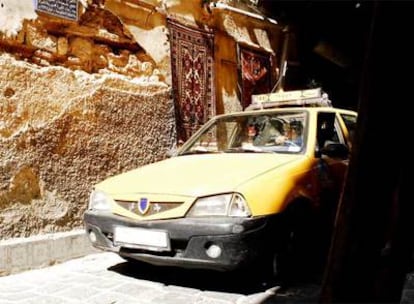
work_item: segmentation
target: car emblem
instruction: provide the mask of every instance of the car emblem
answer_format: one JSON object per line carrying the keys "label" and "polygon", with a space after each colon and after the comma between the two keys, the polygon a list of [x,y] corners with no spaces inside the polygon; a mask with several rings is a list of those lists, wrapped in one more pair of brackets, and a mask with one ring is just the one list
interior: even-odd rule
{"label": "car emblem", "polygon": [[149,200],[146,198],[141,198],[138,203],[138,208],[139,212],[143,215],[146,214],[149,209],[150,205]]}

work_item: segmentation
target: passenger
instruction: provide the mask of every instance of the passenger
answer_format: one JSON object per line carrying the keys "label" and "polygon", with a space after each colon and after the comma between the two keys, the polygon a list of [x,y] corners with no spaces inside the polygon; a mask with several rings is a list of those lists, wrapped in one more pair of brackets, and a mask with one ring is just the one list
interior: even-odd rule
{"label": "passenger", "polygon": [[257,129],[255,125],[251,124],[249,124],[247,129],[247,133],[248,141],[249,143],[253,144],[255,137],[256,139],[257,133]]}
{"label": "passenger", "polygon": [[292,121],[292,122],[286,125],[285,126],[284,135],[278,136],[275,140],[276,144],[279,145],[293,146],[297,146],[301,147],[303,142],[303,133],[302,135],[303,128],[302,123],[298,121]]}
{"label": "passenger", "polygon": [[257,140],[258,136],[258,130],[257,125],[253,124],[249,124],[246,129],[245,132],[245,134],[242,142],[241,143],[241,147],[244,149],[251,149],[258,150],[259,152],[260,149],[255,147],[255,140]]}

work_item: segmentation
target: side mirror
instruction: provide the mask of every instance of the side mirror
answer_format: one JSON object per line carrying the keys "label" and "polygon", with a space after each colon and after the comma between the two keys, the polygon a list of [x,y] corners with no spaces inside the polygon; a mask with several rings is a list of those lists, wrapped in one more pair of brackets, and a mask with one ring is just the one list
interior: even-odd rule
{"label": "side mirror", "polygon": [[330,143],[323,147],[320,151],[320,155],[325,155],[331,158],[343,159],[347,159],[349,155],[349,150],[347,146],[341,143]]}

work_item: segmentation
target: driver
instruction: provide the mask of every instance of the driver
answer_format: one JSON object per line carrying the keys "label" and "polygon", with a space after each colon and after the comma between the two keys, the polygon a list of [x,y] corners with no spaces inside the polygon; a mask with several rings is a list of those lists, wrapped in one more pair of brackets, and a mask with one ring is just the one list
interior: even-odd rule
{"label": "driver", "polygon": [[303,140],[303,127],[301,122],[299,121],[293,121],[284,126],[284,135],[278,136],[275,140],[275,141],[277,145],[296,146],[302,146]]}

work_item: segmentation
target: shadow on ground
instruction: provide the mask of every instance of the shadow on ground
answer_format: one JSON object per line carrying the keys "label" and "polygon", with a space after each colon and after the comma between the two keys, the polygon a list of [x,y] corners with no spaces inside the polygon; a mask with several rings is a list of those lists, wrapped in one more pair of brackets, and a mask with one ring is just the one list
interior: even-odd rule
{"label": "shadow on ground", "polygon": [[259,278],[255,278],[244,272],[225,272],[179,268],[175,267],[167,267],[155,266],[138,262],[125,262],[113,266],[108,269],[114,271],[120,274],[144,280],[160,282],[166,285],[174,285],[178,286],[212,291],[244,294],[248,294],[262,292],[271,287],[268,282],[265,282]]}
{"label": "shadow on ground", "polygon": [[[271,282],[243,271],[224,272],[201,270],[187,269],[172,267],[163,267],[155,266],[139,262],[124,262],[111,267],[107,270],[116,272],[120,274],[142,280],[158,282],[164,284],[197,289],[205,291],[218,292],[233,293],[245,295],[250,295],[259,293],[263,293],[272,288],[278,286],[277,282]],[[281,303],[317,303],[319,292],[319,284],[315,279],[291,285],[278,289],[275,295],[269,296],[262,304]]]}

